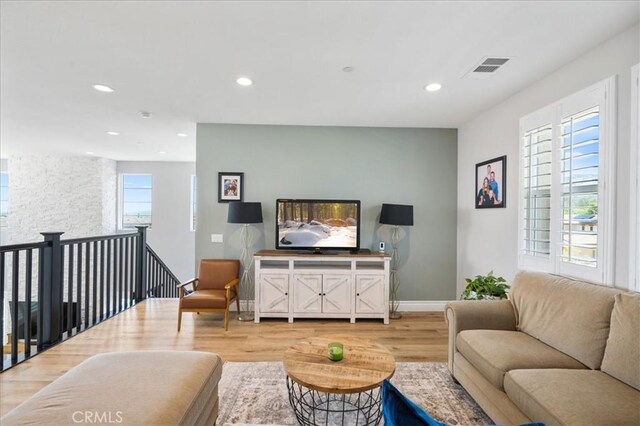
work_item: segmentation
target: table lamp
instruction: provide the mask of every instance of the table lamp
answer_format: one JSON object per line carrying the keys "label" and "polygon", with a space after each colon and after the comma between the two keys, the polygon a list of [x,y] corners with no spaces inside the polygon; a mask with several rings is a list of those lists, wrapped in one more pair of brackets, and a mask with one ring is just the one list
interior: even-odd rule
{"label": "table lamp", "polygon": [[252,245],[252,241],[250,231],[250,224],[259,223],[263,222],[262,210],[260,202],[231,202],[229,205],[227,222],[235,224],[244,224],[241,233],[241,238],[243,245],[243,249],[240,260],[243,269],[238,296],[244,302],[238,315],[239,321],[252,321],[254,318],[254,311],[249,308],[250,302],[254,300],[255,296],[255,284],[253,275],[251,272],[253,261],[253,254],[250,250]]}
{"label": "table lamp", "polygon": [[398,310],[397,290],[399,286],[398,270],[399,264],[399,259],[398,248],[400,240],[400,226],[413,226],[413,205],[383,204],[381,210],[379,223],[394,226],[392,234],[392,244],[393,250],[391,264],[391,271],[390,308],[389,317],[393,319],[400,319],[401,315]]}

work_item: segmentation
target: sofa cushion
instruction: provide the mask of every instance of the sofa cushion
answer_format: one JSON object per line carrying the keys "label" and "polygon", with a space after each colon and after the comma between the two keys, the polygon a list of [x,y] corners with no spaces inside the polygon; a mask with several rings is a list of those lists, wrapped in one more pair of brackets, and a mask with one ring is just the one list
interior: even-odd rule
{"label": "sofa cushion", "polygon": [[582,369],[586,368],[583,364],[563,353],[521,332],[496,330],[466,330],[459,333],[456,340],[457,349],[482,375],[498,389],[503,390],[503,381],[505,373],[514,369],[564,368],[573,369]]}
{"label": "sofa cushion", "polygon": [[616,295],[611,320],[610,331],[601,368],[605,372],[633,387],[640,390],[640,294],[622,293]]}
{"label": "sofa cushion", "polygon": [[622,291],[611,288],[587,283],[545,273],[519,272],[514,281],[511,297],[517,313],[518,329],[567,354],[593,369],[600,368],[609,332],[610,318],[614,303],[614,297]]}
{"label": "sofa cushion", "polygon": [[640,425],[640,392],[601,371],[587,370],[568,370],[546,369],[544,370],[513,370],[507,373],[504,380],[505,391],[510,398],[530,419],[543,422],[548,425],[562,424],[567,425]]}

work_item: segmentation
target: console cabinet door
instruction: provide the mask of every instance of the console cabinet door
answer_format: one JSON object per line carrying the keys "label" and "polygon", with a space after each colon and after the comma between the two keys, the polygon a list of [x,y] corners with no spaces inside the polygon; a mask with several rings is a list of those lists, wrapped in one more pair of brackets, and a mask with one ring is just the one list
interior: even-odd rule
{"label": "console cabinet door", "polygon": [[289,313],[289,274],[264,274],[260,276],[260,311],[266,313]]}
{"label": "console cabinet door", "polygon": [[327,313],[350,313],[351,309],[350,302],[351,286],[350,288],[351,276],[349,275],[323,275],[323,289],[322,312]]}
{"label": "console cabinet door", "polygon": [[322,312],[322,274],[297,274],[293,276],[293,295],[294,293],[293,308],[295,313],[318,313]]}
{"label": "console cabinet door", "polygon": [[356,275],[356,313],[384,313],[384,309],[386,301],[384,299],[384,276],[378,275]]}

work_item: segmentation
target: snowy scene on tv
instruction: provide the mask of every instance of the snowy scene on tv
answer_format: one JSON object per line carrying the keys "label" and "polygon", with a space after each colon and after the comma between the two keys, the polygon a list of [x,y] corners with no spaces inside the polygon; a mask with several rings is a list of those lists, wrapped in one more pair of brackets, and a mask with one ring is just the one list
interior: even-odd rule
{"label": "snowy scene on tv", "polygon": [[358,203],[303,202],[291,201],[285,202],[279,201],[278,206],[278,238],[280,247],[332,247],[357,248]]}

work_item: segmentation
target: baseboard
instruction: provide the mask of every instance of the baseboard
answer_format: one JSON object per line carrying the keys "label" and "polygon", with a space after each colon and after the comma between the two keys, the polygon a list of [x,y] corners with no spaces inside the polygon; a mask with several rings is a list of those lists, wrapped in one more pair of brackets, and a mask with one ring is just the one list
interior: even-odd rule
{"label": "baseboard", "polygon": [[[398,301],[398,311],[411,312],[444,312],[447,301]],[[253,307],[254,301],[241,301],[240,303],[243,310],[246,306],[248,311],[253,311]],[[230,311],[236,311],[236,306],[234,302],[230,307]]]}
{"label": "baseboard", "polygon": [[444,312],[445,306],[448,301],[398,301],[398,311],[411,312]]}

